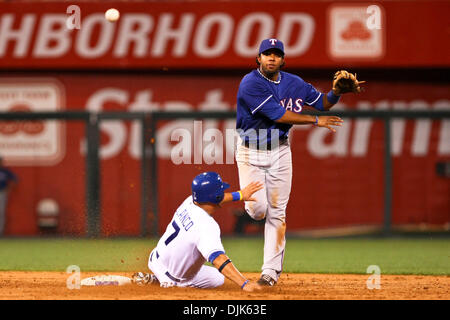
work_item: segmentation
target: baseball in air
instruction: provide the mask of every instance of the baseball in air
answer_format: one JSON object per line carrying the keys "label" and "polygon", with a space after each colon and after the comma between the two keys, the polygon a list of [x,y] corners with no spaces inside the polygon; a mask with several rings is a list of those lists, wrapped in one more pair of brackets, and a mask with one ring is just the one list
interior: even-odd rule
{"label": "baseball in air", "polygon": [[114,22],[118,20],[120,16],[119,10],[112,8],[110,9],[109,9],[105,12],[105,16],[106,20],[111,21],[109,22]]}

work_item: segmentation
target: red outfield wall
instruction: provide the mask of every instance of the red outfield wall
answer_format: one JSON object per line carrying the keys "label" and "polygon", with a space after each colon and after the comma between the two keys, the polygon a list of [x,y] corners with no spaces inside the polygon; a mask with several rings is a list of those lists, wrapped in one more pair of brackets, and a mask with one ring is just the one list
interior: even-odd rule
{"label": "red outfield wall", "polygon": [[[223,73],[227,69],[242,70],[242,76],[254,67],[254,58],[260,39],[277,36],[285,41],[287,67],[298,70],[305,68],[326,68],[331,74],[338,69],[408,67],[449,68],[448,13],[450,8],[449,1],[406,1],[334,3],[330,1],[242,2],[84,2],[77,3],[44,2],[34,3],[0,3],[0,111],[29,110],[131,110],[233,110],[240,77]],[[359,224],[381,224],[383,217],[383,127],[379,121],[347,119],[345,124],[334,136],[322,128],[298,127],[292,132],[294,179],[288,211],[288,231]],[[85,130],[83,122],[0,123],[0,152],[19,177],[20,183],[11,195],[8,210],[7,234],[36,235],[36,204],[44,198],[56,199],[61,209],[59,232],[66,234],[79,234],[85,232]],[[444,225],[450,222],[450,181],[435,174],[435,163],[450,160],[450,120],[432,121],[405,121],[400,119],[393,122],[394,190],[393,224],[423,223]],[[138,125],[130,122],[109,121],[102,124],[102,234],[137,235],[140,229],[140,146]],[[340,106],[352,109],[449,109],[450,99],[448,83],[418,82],[370,81],[361,96],[344,96]],[[160,124],[158,135],[160,210],[160,231],[164,228],[173,211],[188,193],[191,178],[203,170],[217,170],[236,188],[238,184],[236,164],[205,165],[197,164],[174,165],[170,158],[175,142],[169,142],[170,135],[178,126],[189,128],[193,123],[180,121]],[[210,74],[197,75],[129,74],[124,72],[142,69],[167,71],[189,69],[212,70]],[[234,220],[231,210],[240,206],[234,204],[222,210],[218,217],[224,233],[231,232]],[[120,9],[121,17],[117,24],[104,21],[103,12],[111,6]],[[329,91],[330,80],[305,78],[322,91]],[[224,123],[211,121],[204,125],[222,129],[235,126],[233,121]],[[11,70],[26,70],[25,76],[13,78]],[[68,7],[73,4],[78,5],[80,28],[74,11]],[[63,73],[60,69],[72,71],[83,69],[85,73]],[[124,73],[104,73],[105,69]],[[209,150],[205,141],[203,151]]]}
{"label": "red outfield wall", "polygon": [[[383,127],[381,122],[364,119],[354,120],[346,119],[345,125],[332,135],[325,129],[299,125],[292,133],[294,177],[291,198],[288,208],[288,231],[325,227],[365,224],[383,224]],[[0,107],[3,112],[19,105],[33,110],[63,109],[68,110],[82,109],[91,111],[112,110],[130,111],[151,110],[230,110],[235,108],[235,99],[240,77],[105,75],[96,76],[47,74],[46,77],[9,78],[3,76],[0,88]],[[84,124],[68,122],[64,124],[51,122],[41,123],[41,129],[22,123],[13,128],[4,123],[0,125],[0,148],[8,163],[20,177],[20,182],[10,199],[7,233],[24,235],[37,233],[35,208],[38,201],[47,197],[55,199],[62,209],[60,232],[68,234],[85,232],[84,208],[85,192]],[[450,120],[431,121],[424,119],[409,121],[398,119],[393,122],[392,152],[394,157],[393,224],[425,223],[443,225],[450,221],[450,181],[437,175],[434,168],[438,161],[450,161]],[[102,124],[101,174],[102,225],[103,234],[139,235],[140,197],[140,155],[139,126],[130,122],[109,121]],[[207,170],[218,170],[234,188],[238,188],[237,164],[194,164],[194,158],[190,156],[191,164],[175,165],[171,159],[171,153],[178,140],[170,141],[171,135],[176,128],[192,129],[192,121],[177,120],[163,123],[158,127],[157,146],[159,159],[160,231],[164,228],[177,206],[189,193],[190,180],[198,173]],[[372,82],[358,98],[352,95],[343,97],[339,108],[373,110],[450,109],[449,85],[417,83]],[[232,231],[234,219],[230,210],[240,206],[236,204],[222,209],[218,216],[224,233]],[[234,121],[224,122],[211,121],[204,124],[203,130],[216,127],[222,129],[234,126]],[[306,79],[324,92],[330,85],[329,81],[317,79]],[[206,154],[210,154],[211,141],[204,136],[205,142],[196,144]],[[227,154],[219,154],[217,160],[227,163]]]}

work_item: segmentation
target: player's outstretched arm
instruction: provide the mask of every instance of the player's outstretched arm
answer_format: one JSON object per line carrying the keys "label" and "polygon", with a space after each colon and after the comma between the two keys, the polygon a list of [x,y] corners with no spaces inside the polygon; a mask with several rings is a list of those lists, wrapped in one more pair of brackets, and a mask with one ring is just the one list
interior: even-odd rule
{"label": "player's outstretched arm", "polygon": [[241,190],[236,192],[238,193],[239,193],[239,199],[236,197],[238,196],[235,192],[231,193],[225,193],[224,198],[220,204],[221,205],[228,202],[237,201],[255,201],[255,200],[252,196],[254,193],[263,188],[263,184],[259,182],[251,182],[251,183]]}
{"label": "player's outstretched arm", "polygon": [[297,124],[301,125],[306,124],[311,124],[316,125],[320,127],[325,127],[334,132],[337,131],[330,126],[342,126],[343,121],[340,117],[334,116],[324,116],[304,115],[300,114],[287,110],[283,116],[279,119],[275,121],[279,123],[293,124],[293,125]]}
{"label": "player's outstretched arm", "polygon": [[226,277],[241,287],[244,291],[251,292],[255,290],[259,290],[263,288],[255,283],[250,281],[243,276],[234,265],[226,254],[221,254],[213,261],[213,265]]}

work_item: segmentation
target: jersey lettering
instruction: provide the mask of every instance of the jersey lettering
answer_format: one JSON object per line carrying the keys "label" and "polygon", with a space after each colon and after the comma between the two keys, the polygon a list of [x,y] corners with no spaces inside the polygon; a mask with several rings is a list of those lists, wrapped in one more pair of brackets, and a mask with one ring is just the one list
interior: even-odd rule
{"label": "jersey lettering", "polygon": [[300,113],[302,110],[302,108],[303,100],[299,98],[300,99],[296,99],[295,102],[296,107],[294,108],[294,112]]}
{"label": "jersey lettering", "polygon": [[292,111],[293,103],[292,98],[289,98],[288,102],[286,106],[286,110]]}
{"label": "jersey lettering", "polygon": [[[287,110],[299,113],[302,111],[303,103],[303,99],[299,98],[295,100],[295,107],[293,104],[293,99],[289,97],[289,101],[287,98],[283,98],[285,99],[280,100],[280,105],[286,109]],[[287,100],[287,105],[286,103]]]}
{"label": "jersey lettering", "polygon": [[194,222],[190,219],[192,218],[188,215],[188,211],[186,209],[177,213],[176,215],[179,219],[185,231],[188,231],[194,224]]}

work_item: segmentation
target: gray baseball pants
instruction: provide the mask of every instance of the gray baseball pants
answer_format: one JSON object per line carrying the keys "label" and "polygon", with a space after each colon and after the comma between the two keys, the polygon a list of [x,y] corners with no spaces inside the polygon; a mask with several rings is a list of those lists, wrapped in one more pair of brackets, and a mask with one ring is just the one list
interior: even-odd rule
{"label": "gray baseball pants", "polygon": [[255,202],[245,202],[245,208],[248,214],[255,220],[260,220],[266,218],[264,234],[264,260],[262,268],[262,274],[267,274],[277,282],[282,271],[285,247],[286,213],[286,209],[290,195],[292,180],[292,162],[291,151],[289,141],[286,141],[277,148],[273,150],[258,150],[254,148],[248,148],[239,144],[237,148],[236,158],[239,174],[240,188],[243,188],[253,181],[258,181],[264,183],[264,188],[254,194]]}

